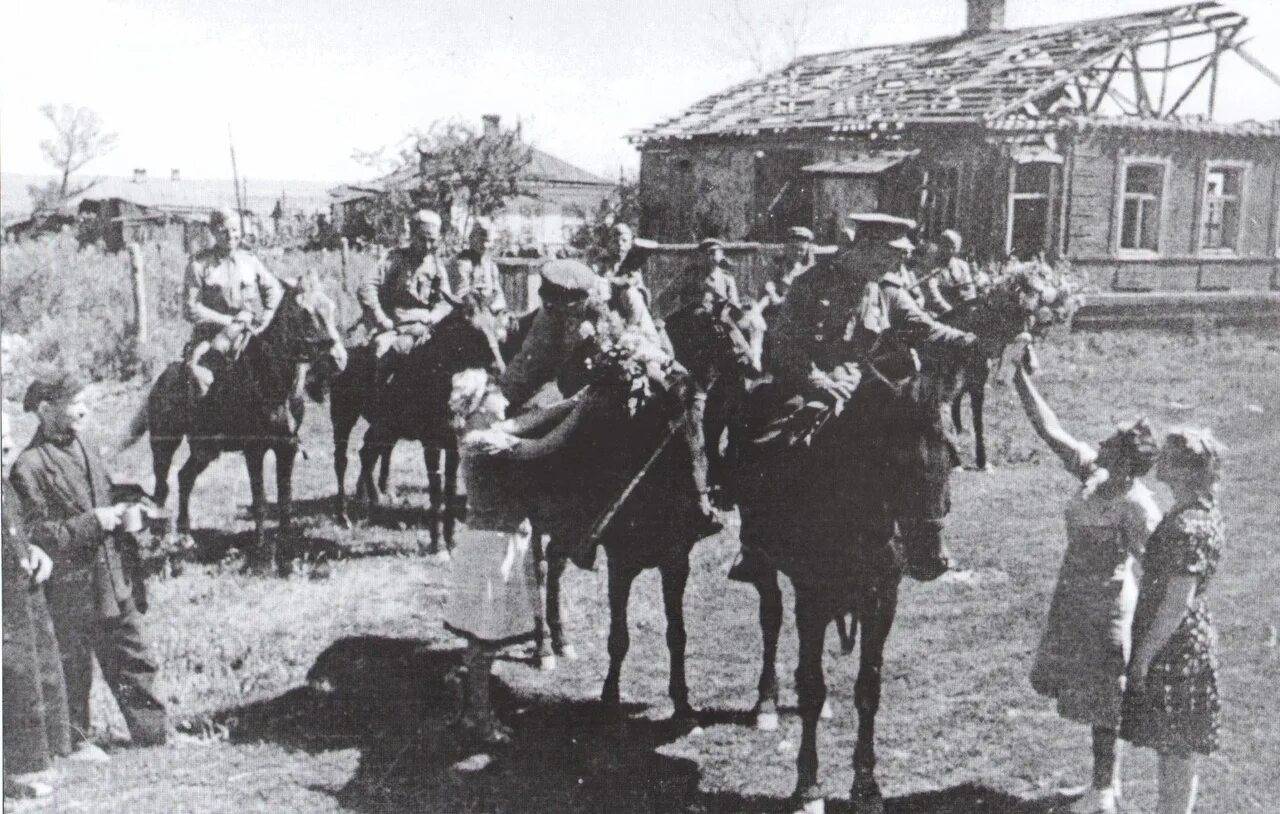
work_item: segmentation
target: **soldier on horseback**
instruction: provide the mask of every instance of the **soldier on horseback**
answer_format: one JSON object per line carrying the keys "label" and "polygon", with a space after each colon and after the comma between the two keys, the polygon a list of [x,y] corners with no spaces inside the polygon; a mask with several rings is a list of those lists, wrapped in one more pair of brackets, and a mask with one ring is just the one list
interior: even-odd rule
{"label": "soldier on horseback", "polygon": [[460,298],[469,292],[475,292],[493,313],[499,313],[508,309],[501,283],[500,271],[490,252],[491,235],[489,224],[477,221],[470,231],[468,249],[460,253],[455,261],[454,276],[457,294]]}
{"label": "soldier on horseback", "polygon": [[202,363],[206,353],[216,351],[225,362],[234,359],[243,348],[249,337],[261,331],[271,320],[284,295],[283,285],[256,257],[238,247],[239,231],[235,214],[215,209],[209,216],[209,226],[215,245],[192,256],[186,269],[184,302],[187,319],[194,324],[193,336],[186,349],[185,362],[201,396],[207,393],[214,379],[214,372]]}
{"label": "soldier on horseback", "polygon": [[[797,279],[778,314],[766,367],[775,384],[772,398],[748,428],[755,448],[754,465],[767,465],[776,439],[791,443],[809,436],[828,416],[844,408],[864,379],[881,381],[892,388],[919,371],[913,346],[959,351],[975,349],[977,337],[942,324],[919,308],[900,269],[913,247],[906,234],[915,227],[915,221],[883,214],[852,214],[836,253]],[[741,559],[731,571],[731,578],[752,583],[762,571],[761,561],[752,547],[744,546]]]}
{"label": "soldier on horseback", "polygon": [[432,328],[449,313],[454,304],[447,273],[436,252],[441,235],[441,218],[434,212],[423,208],[411,218],[410,245],[392,250],[358,289],[357,298],[363,310],[363,322],[374,334],[372,342],[378,362],[377,382],[385,382],[394,369],[395,361],[429,338]]}

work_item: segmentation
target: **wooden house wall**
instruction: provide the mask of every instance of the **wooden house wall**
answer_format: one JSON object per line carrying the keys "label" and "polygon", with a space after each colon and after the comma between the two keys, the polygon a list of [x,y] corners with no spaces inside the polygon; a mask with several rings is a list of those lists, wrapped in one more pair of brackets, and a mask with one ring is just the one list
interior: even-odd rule
{"label": "wooden house wall", "polygon": [[[1277,244],[1280,214],[1280,149],[1275,140],[1227,137],[1189,133],[1137,134],[1127,132],[1085,134],[1069,142],[1070,198],[1067,226],[1067,256],[1099,288],[1126,291],[1263,290],[1280,287],[1280,248]],[[1151,159],[1167,163],[1159,238],[1159,252],[1143,256],[1118,249],[1125,159]],[[1241,212],[1242,228],[1237,252],[1202,251],[1199,246],[1206,164],[1218,161],[1247,163]]]}

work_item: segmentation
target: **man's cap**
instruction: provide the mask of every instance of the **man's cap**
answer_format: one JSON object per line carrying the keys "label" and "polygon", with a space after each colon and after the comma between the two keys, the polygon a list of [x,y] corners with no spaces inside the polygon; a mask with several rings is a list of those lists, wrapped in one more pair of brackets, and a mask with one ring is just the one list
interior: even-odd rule
{"label": "man's cap", "polygon": [[953,247],[958,248],[962,247],[962,238],[959,232],[953,229],[947,229],[942,232],[940,237],[944,240],[950,242]]}
{"label": "man's cap", "polygon": [[907,234],[918,226],[914,220],[881,213],[851,213],[847,219],[855,228],[855,242],[880,242],[904,251],[912,251],[914,247]]}
{"label": "man's cap", "polygon": [[567,290],[588,293],[595,291],[599,278],[591,268],[579,260],[569,258],[550,260],[541,267],[541,275],[544,282]]}
{"label": "man's cap", "polygon": [[709,237],[702,240],[698,245],[698,250],[705,251],[716,248],[725,249],[725,243],[719,239],[711,237]]}
{"label": "man's cap", "polygon": [[441,217],[434,211],[427,209],[419,209],[412,215],[412,221],[435,227],[437,229],[441,228],[442,222]]}
{"label": "man's cap", "polygon": [[811,229],[803,226],[793,226],[788,229],[788,240],[798,240],[813,241],[815,236]]}
{"label": "man's cap", "polygon": [[86,383],[76,374],[69,370],[41,375],[29,385],[23,399],[23,411],[34,412],[42,402],[54,403],[67,401],[83,391]]}

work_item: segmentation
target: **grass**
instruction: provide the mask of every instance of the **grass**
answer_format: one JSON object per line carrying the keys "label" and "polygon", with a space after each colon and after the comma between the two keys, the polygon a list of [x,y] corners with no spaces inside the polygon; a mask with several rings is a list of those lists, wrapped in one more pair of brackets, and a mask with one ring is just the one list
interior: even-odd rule
{"label": "grass", "polygon": [[[303,432],[310,458],[297,468],[301,528],[315,555],[286,580],[241,574],[234,559],[219,560],[230,545],[246,543],[248,486],[239,457],[225,456],[198,483],[192,519],[208,559],[169,579],[153,580],[148,630],[161,665],[160,690],[175,717],[203,735],[200,743],[115,752],[110,768],[70,767],[53,803],[18,805],[21,811],[493,811],[726,812],[783,810],[792,784],[799,723],[791,714],[775,734],[749,728],[760,650],[754,591],[724,579],[737,546],[728,534],[697,546],[687,597],[691,699],[704,715],[697,730],[670,724],[660,592],[656,572],[637,580],[631,609],[632,647],[622,690],[631,712],[624,722],[604,720],[593,702],[607,666],[604,572],[569,572],[566,621],[582,658],[543,674],[514,659],[496,670],[518,744],[482,771],[460,775],[447,767],[463,754],[444,726],[454,700],[445,677],[458,647],[439,626],[450,567],[416,556],[419,529],[362,525],[348,533],[324,517],[333,488],[327,418],[322,408],[309,415]],[[880,780],[892,812],[1052,812],[1059,787],[1083,782],[1088,770],[1088,732],[1055,716],[1051,703],[1033,693],[1026,678],[1065,543],[1061,514],[1073,482],[1038,444],[1007,387],[994,386],[988,399],[988,436],[995,472],[957,474],[949,540],[966,573],[934,584],[904,583],[901,608],[888,648],[877,740]],[[1201,811],[1222,814],[1280,811],[1280,698],[1274,628],[1280,621],[1274,473],[1280,468],[1280,342],[1274,334],[1224,332],[1202,335],[1126,332],[1066,335],[1042,350],[1040,386],[1067,426],[1081,438],[1100,440],[1117,419],[1144,412],[1161,428],[1182,423],[1213,426],[1232,450],[1222,494],[1229,542],[1209,598],[1221,635],[1224,730],[1223,751],[1204,762]],[[833,633],[826,673],[838,716],[821,729],[822,778],[828,798],[844,798],[852,778],[854,658],[839,659]],[[100,386],[95,389],[97,430],[110,435],[143,396],[128,386]],[[395,458],[396,501],[407,508],[425,503],[419,454],[406,444]],[[1143,812],[1154,808],[1154,757],[1135,750],[1126,765],[1128,795]],[[122,722],[101,686],[93,710],[104,740],[122,738]],[[794,629],[788,620],[780,652],[784,705],[793,705]],[[149,483],[149,456],[139,447],[110,465],[125,479]],[[325,696],[307,689],[308,674],[337,688]],[[31,417],[22,415],[14,435],[25,438]]]}

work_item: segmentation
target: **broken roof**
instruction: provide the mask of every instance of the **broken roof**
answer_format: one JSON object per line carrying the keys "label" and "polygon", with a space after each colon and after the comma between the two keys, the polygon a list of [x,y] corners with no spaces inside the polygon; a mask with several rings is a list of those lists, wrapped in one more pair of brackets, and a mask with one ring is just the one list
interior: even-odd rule
{"label": "broken roof", "polygon": [[744,82],[700,101],[683,112],[631,136],[635,142],[811,128],[838,131],[868,130],[899,123],[956,122],[984,123],[1008,117],[1055,112],[1050,105],[1076,79],[1097,70],[1113,71],[1121,55],[1154,37],[1182,38],[1239,29],[1247,19],[1215,2],[1198,2],[1171,8],[1077,22],[966,34],[905,44],[865,47],[802,57],[779,71]]}

